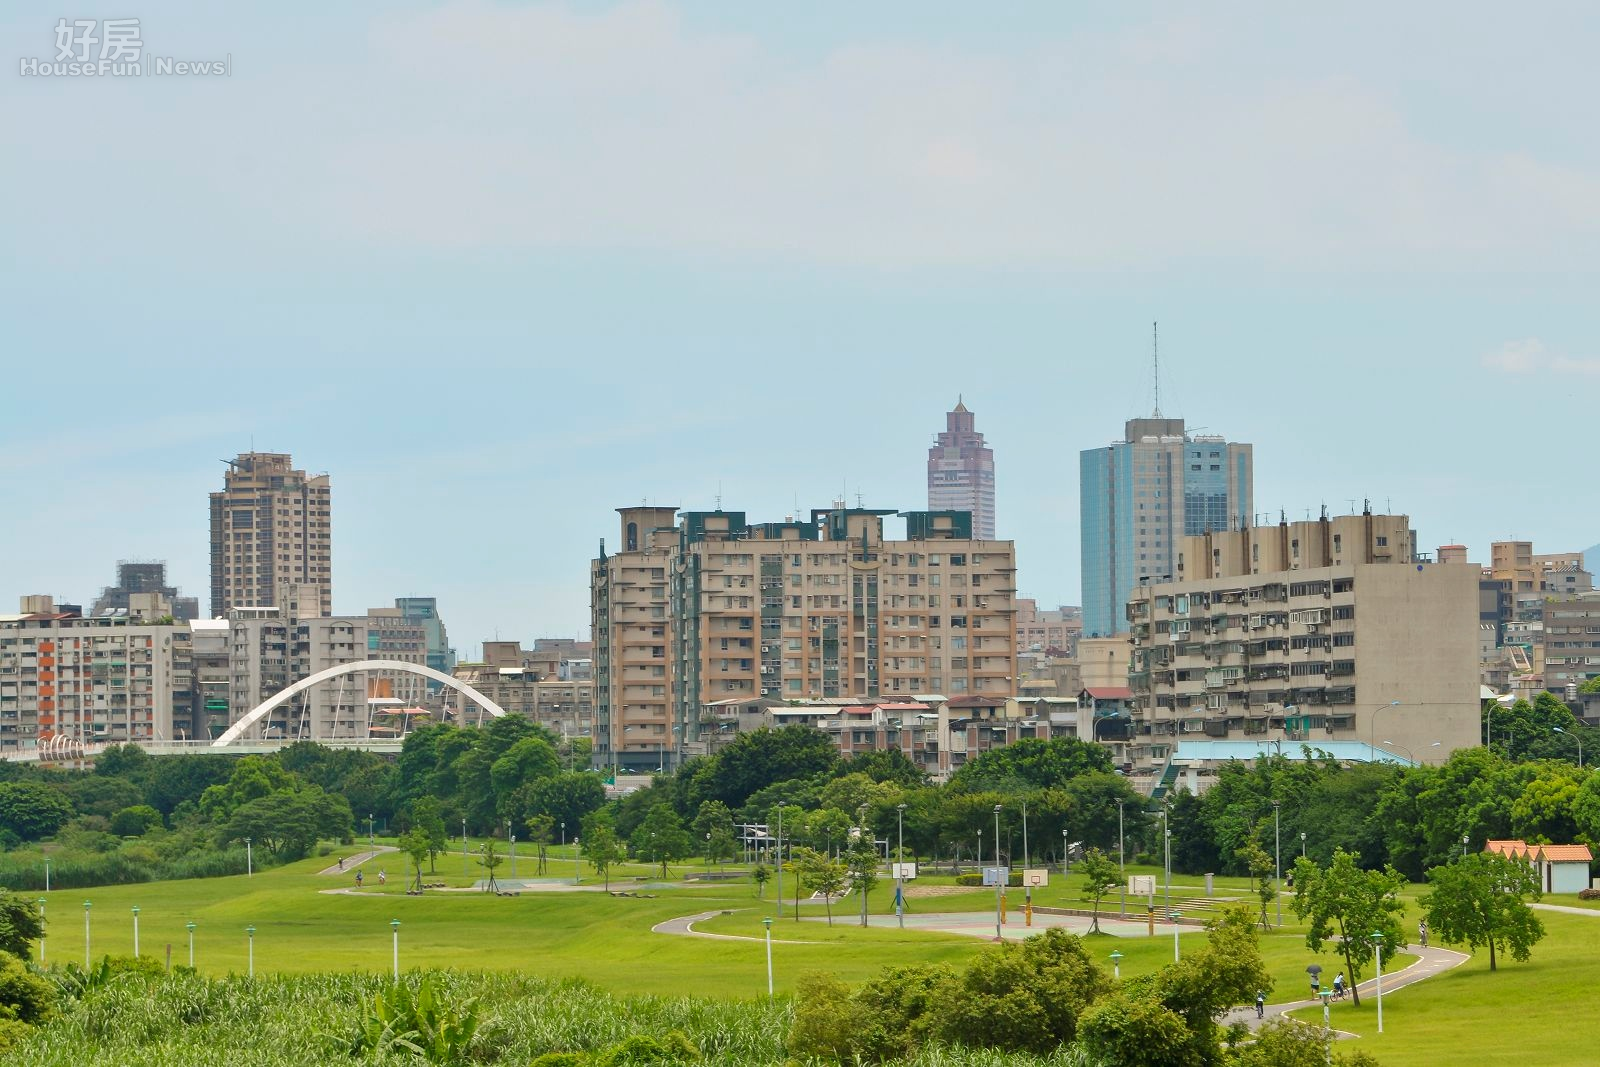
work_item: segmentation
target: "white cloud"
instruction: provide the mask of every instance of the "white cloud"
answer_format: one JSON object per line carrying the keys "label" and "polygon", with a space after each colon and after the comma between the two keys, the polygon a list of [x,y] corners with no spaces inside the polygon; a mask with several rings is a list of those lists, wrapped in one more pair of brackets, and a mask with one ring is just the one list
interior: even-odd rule
{"label": "white cloud", "polygon": [[1552,352],[1537,337],[1506,342],[1494,351],[1484,355],[1481,362],[1486,367],[1507,373],[1525,375],[1548,372],[1563,375],[1600,375],[1600,358],[1579,358]]}

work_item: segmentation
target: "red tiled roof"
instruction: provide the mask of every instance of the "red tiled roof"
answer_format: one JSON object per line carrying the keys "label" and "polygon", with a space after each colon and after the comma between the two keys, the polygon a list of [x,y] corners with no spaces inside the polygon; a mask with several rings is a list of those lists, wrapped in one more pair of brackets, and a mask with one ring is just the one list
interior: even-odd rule
{"label": "red tiled roof", "polygon": [[1134,696],[1130,687],[1103,687],[1101,688],[1089,688],[1085,690],[1092,698],[1112,700],[1123,699],[1130,699]]}
{"label": "red tiled roof", "polygon": [[885,711],[924,711],[931,710],[929,705],[923,703],[913,702],[907,703],[886,703],[877,705],[879,709]]}
{"label": "red tiled roof", "polygon": [[1593,857],[1588,846],[1580,844],[1564,845],[1547,844],[1537,846],[1537,850],[1547,861],[1556,862],[1592,862]]}

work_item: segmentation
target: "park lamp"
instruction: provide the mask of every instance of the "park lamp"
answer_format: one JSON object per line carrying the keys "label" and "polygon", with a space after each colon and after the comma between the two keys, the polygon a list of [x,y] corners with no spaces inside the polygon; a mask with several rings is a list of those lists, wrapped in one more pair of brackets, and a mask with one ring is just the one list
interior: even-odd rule
{"label": "park lamp", "polygon": [[1114,973],[1114,979],[1120,980],[1120,961],[1124,955],[1119,951],[1112,951],[1109,957],[1113,963]]}

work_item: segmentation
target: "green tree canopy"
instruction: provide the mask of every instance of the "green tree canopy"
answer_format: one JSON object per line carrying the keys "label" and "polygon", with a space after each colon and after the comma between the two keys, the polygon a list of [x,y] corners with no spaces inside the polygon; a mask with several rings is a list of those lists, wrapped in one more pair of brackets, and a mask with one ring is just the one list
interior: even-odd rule
{"label": "green tree canopy", "polygon": [[1110,756],[1104,746],[1069,737],[1047,739],[1025,738],[999,748],[990,749],[965,763],[951,776],[950,785],[958,791],[992,791],[1012,793],[1063,785],[1079,775],[1097,772],[1110,773],[1113,769]]}
{"label": "green tree canopy", "polygon": [[1323,869],[1308,859],[1298,859],[1295,866],[1296,894],[1292,903],[1296,915],[1309,923],[1305,944],[1314,952],[1322,952],[1330,939],[1336,939],[1335,949],[1343,956],[1357,1006],[1360,994],[1355,988],[1374,955],[1374,935],[1381,935],[1385,953],[1397,950],[1408,944],[1399,920],[1405,909],[1398,895],[1406,880],[1391,867],[1379,872],[1360,869],[1357,856],[1337,849],[1329,866]]}
{"label": "green tree canopy", "polygon": [[1431,890],[1420,898],[1430,930],[1448,943],[1465,944],[1472,950],[1488,946],[1491,972],[1496,969],[1497,951],[1509,951],[1518,962],[1528,960],[1532,946],[1545,936],[1544,927],[1526,902],[1539,899],[1541,894],[1533,866],[1497,853],[1473,852],[1454,862],[1428,871]]}
{"label": "green tree canopy", "polygon": [[74,814],[72,806],[60,790],[44,785],[25,782],[2,782],[0,786],[0,829],[9,831],[24,841],[36,840],[55,834]]}

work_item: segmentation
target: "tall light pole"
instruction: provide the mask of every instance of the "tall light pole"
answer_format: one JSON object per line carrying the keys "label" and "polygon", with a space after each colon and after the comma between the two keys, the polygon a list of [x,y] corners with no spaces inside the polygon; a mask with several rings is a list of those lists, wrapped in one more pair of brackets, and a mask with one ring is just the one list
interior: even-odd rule
{"label": "tall light pole", "polygon": [[773,998],[774,992],[771,941],[771,929],[773,921],[771,917],[764,917],[762,921],[765,929],[765,937],[767,980],[769,999]]}
{"label": "tall light pole", "polygon": [[85,900],[83,905],[84,909],[85,927],[85,967],[86,971],[90,967],[91,953],[91,928],[90,917],[91,901]]}
{"label": "tall light pole", "polygon": [[[868,924],[868,904],[866,886],[865,872],[863,872],[858,888],[861,894],[861,925],[865,928]],[[860,835],[864,833],[871,833],[866,824],[868,805],[864,803],[858,807],[858,846],[860,842]],[[875,842],[869,839],[874,857],[874,868],[876,865],[876,851]]]}
{"label": "tall light pole", "polygon": [[[1570,735],[1574,738],[1577,745],[1578,751],[1578,765],[1580,770],[1584,767],[1582,744],[1580,735],[1574,733]],[[1553,732],[1568,735],[1567,731],[1560,727],[1553,727]]]}
{"label": "tall light pole", "polygon": [[510,877],[515,880],[516,872],[516,854],[515,849],[516,839],[516,835],[510,831],[508,822],[509,853],[510,861]]}
{"label": "tall light pole", "polygon": [[1067,873],[1067,858],[1068,842],[1067,840],[1069,832],[1067,828],[1063,826],[1062,833],[1062,838],[1063,844],[1061,856],[1062,872],[1063,879]]}
{"label": "tall light pole", "polygon": [[254,971],[253,966],[253,941],[255,930],[253,924],[246,927],[247,939],[247,973],[248,977],[253,978]]}
{"label": "tall light pole", "polygon": [[777,905],[776,912],[778,917],[782,916],[783,901],[782,878],[783,865],[782,854],[782,807],[778,807],[777,830],[774,863],[775,868]]}
{"label": "tall light pole", "polygon": [[574,886],[578,886],[581,878],[581,839],[576,835],[573,840],[574,850]]}
{"label": "tall light pole", "polygon": [[45,877],[45,884],[44,889],[47,894],[51,889],[51,862],[49,858],[44,859]]}
{"label": "tall light pole", "polygon": [[1173,928],[1173,936],[1174,962],[1180,962],[1179,927],[1179,922],[1180,914],[1176,911],[1169,910],[1168,916]]}
{"label": "tall light pole", "polygon": [[1120,981],[1120,961],[1123,955],[1120,951],[1113,951],[1110,955],[1110,959],[1112,960],[1114,969],[1114,980]]}
{"label": "tall light pole", "polygon": [[1377,1030],[1379,1034],[1383,1033],[1383,1025],[1382,950],[1383,934],[1375,932],[1371,936],[1376,951],[1376,978]]}
{"label": "tall light pole", "polygon": [[191,920],[185,924],[188,935],[188,965],[192,971],[195,965],[194,948],[194,933],[196,929],[196,923]]}
{"label": "tall light pole", "polygon": [[46,898],[41,896],[37,900],[39,912],[41,932],[40,941],[40,963],[42,967],[45,964],[46,956],[46,935],[45,926]]}
{"label": "tall light pole", "polygon": [[1307,833],[1303,829],[1300,833],[1300,839],[1302,847],[1302,857],[1303,859],[1307,858],[1306,846],[1307,840]]}
{"label": "tall light pole", "polygon": [[899,928],[904,928],[903,866],[903,814],[906,807],[905,803],[898,803],[897,808],[897,848],[895,868],[896,882],[896,911]]}
{"label": "tall light pole", "polygon": [[1126,920],[1126,885],[1125,862],[1124,833],[1124,808],[1125,800],[1119,799],[1117,803],[1119,815],[1119,874],[1121,883],[1119,887],[1120,909],[1120,917]]}
{"label": "tall light pole", "polygon": [[1274,896],[1275,897],[1277,926],[1282,928],[1281,899],[1281,883],[1282,879],[1281,860],[1280,827],[1280,801],[1274,800],[1272,804],[1274,815],[1274,845],[1275,873]]}
{"label": "tall light pole", "polygon": [[1165,805],[1162,810],[1164,853],[1164,872],[1166,905],[1169,912],[1171,911],[1171,833],[1168,823],[1168,813]]}
{"label": "tall light pole", "polygon": [[464,877],[469,876],[469,866],[468,847],[466,818],[462,817],[462,841],[463,873]]}
{"label": "tall light pole", "polygon": [[1368,759],[1370,763],[1375,750],[1375,728],[1378,717],[1382,711],[1401,705],[1401,701],[1393,700],[1386,704],[1377,706],[1372,712],[1369,722],[1369,752]]}
{"label": "tall light pole", "polygon": [[1024,846],[1023,880],[1025,888],[1025,926],[1032,927],[1032,886],[1027,874],[1031,859],[1029,848],[1027,825],[1027,803],[1025,798],[1022,803],[1022,823]]}
{"label": "tall light pole", "polygon": [[1331,1065],[1331,1032],[1329,1008],[1333,992],[1331,988],[1318,989],[1318,995],[1322,1001],[1323,1011],[1325,1052],[1326,1062]]}
{"label": "tall light pole", "polygon": [[247,853],[247,877],[253,877],[253,845],[251,837],[246,837]]}
{"label": "tall light pole", "polygon": [[993,809],[994,817],[994,846],[996,885],[995,940],[999,942],[1002,938],[1003,908],[1003,888],[1005,880],[1005,875],[1001,870],[999,836],[999,818],[1002,805],[996,804]]}
{"label": "tall light pole", "polygon": [[139,919],[140,909],[138,905],[133,905],[132,910],[133,938],[133,954],[136,960],[140,954],[139,927]]}
{"label": "tall light pole", "polygon": [[369,850],[375,851],[375,814],[369,812]]}
{"label": "tall light pole", "polygon": [[391,919],[390,925],[392,932],[392,963],[393,979],[397,984],[399,980],[399,943],[398,939],[400,924],[399,919]]}

